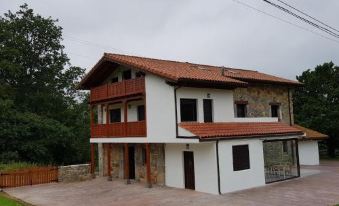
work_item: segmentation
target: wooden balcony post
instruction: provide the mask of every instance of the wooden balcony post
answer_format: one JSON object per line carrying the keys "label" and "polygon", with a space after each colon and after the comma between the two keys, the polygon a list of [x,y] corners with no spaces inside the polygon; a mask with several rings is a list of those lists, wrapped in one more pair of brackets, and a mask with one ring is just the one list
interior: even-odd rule
{"label": "wooden balcony post", "polygon": [[92,105],[91,104],[89,110],[90,108],[90,125],[92,126],[94,123],[94,114],[93,110],[94,106]]}
{"label": "wooden balcony post", "polygon": [[128,145],[126,142],[124,145],[124,165],[125,177],[126,181],[127,179],[126,184],[130,184],[129,171],[129,156]]}
{"label": "wooden balcony post", "polygon": [[150,147],[149,143],[146,143],[146,169],[147,183],[147,187],[150,188],[152,187],[151,175],[150,154]]}
{"label": "wooden balcony post", "polygon": [[128,103],[127,105],[128,101],[126,100],[124,100],[124,133],[126,137],[127,135],[127,128],[128,116],[127,111],[128,113]]}
{"label": "wooden balcony post", "polygon": [[92,178],[95,178],[95,146],[92,142],[90,145],[90,153],[91,165],[90,164],[91,168],[90,166]]}
{"label": "wooden balcony post", "polygon": [[112,169],[111,156],[112,148],[112,144],[109,143],[107,146],[107,166],[108,180],[111,181],[112,181],[112,175],[111,173]]}

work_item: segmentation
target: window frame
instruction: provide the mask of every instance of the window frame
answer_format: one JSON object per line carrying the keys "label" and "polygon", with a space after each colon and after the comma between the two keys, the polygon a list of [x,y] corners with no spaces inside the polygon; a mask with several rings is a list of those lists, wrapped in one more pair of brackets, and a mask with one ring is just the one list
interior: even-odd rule
{"label": "window frame", "polygon": [[[271,117],[278,118],[280,118],[280,104],[270,104],[271,113]],[[273,110],[274,112],[273,108],[276,108],[276,116],[273,116]]]}
{"label": "window frame", "polygon": [[[198,120],[198,103],[197,99],[191,98],[180,98],[179,102],[180,104],[180,118],[181,122],[197,122]],[[194,102],[195,105],[191,108],[194,108],[192,112],[193,112],[193,118],[188,120],[188,118],[183,118],[183,107],[184,105],[183,104],[185,100],[187,105],[188,103],[188,101],[193,101],[190,103]]]}
{"label": "window frame", "polygon": [[[204,121],[205,123],[210,122],[214,122],[214,114],[213,99],[203,99],[203,107]],[[205,113],[209,111],[206,111],[205,106],[207,102],[210,102],[210,109],[207,110],[210,110],[210,115],[205,115],[207,114]]]}
{"label": "window frame", "polygon": [[233,167],[233,171],[240,171],[247,170],[251,169],[250,158],[249,145],[247,144],[243,144],[241,145],[232,145],[232,151]]}
{"label": "window frame", "polygon": [[[138,105],[137,108],[137,121],[145,121],[146,117],[145,110],[145,105]],[[140,118],[140,114],[141,114],[140,108],[143,108],[143,119]]]}
{"label": "window frame", "polygon": [[[122,80],[127,80],[132,79],[132,70],[124,70],[122,73]],[[125,76],[128,72],[129,74],[129,78],[126,78]]]}
{"label": "window frame", "polygon": [[[246,118],[248,116],[247,113],[247,103],[235,103],[236,107],[236,117],[239,118]],[[245,107],[243,108],[244,116],[239,115],[238,108],[239,107],[241,106]]]}
{"label": "window frame", "polygon": [[[109,123],[117,123],[122,121],[121,108],[113,108],[108,110],[109,112]],[[112,121],[112,116],[111,111],[116,111],[119,110],[119,117],[120,121]]]}

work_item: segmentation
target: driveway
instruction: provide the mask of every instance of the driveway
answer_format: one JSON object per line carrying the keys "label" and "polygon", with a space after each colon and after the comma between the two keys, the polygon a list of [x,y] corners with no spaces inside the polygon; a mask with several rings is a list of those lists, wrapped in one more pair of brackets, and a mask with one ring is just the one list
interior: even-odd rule
{"label": "driveway", "polygon": [[313,166],[303,167],[303,172],[304,176],[300,178],[272,184],[262,187],[221,195],[213,195],[187,190],[164,187],[145,188],[143,184],[134,183],[136,184],[126,185],[122,180],[107,181],[106,178],[97,178],[93,180],[75,183],[56,183],[15,188],[4,190],[9,194],[28,202],[36,205],[55,206],[81,205],[85,206],[132,205],[182,205],[207,205],[211,206],[218,205],[258,205],[262,206],[269,205],[279,205],[284,206],[289,205],[293,206],[304,205],[333,205],[339,202],[339,161],[327,161],[322,163],[321,166]]}

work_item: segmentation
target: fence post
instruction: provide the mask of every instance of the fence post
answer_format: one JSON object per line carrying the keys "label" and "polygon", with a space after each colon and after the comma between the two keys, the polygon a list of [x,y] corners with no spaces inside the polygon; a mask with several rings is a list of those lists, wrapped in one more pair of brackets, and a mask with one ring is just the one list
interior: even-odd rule
{"label": "fence post", "polygon": [[0,171],[0,192],[3,192],[3,181],[2,174]]}
{"label": "fence post", "polygon": [[30,185],[33,185],[33,173],[31,169],[29,169]]}

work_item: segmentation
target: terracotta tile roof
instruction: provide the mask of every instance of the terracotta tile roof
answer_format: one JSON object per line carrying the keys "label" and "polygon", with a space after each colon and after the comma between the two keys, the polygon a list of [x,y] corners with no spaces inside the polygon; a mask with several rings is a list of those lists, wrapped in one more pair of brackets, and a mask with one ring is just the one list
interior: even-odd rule
{"label": "terracotta tile roof", "polygon": [[191,80],[212,82],[225,84],[239,86],[246,86],[250,82],[259,82],[276,84],[299,85],[301,84],[299,82],[286,79],[251,70],[247,70],[230,68],[206,65],[183,62],[156,59],[141,57],[117,54],[105,53],[103,57],[93,68],[80,83],[79,88],[85,87],[86,81],[94,74],[95,70],[100,69],[100,64],[105,61],[116,63],[132,67],[149,72],[167,79],[174,81],[186,81]]}
{"label": "terracotta tile roof", "polygon": [[115,54],[104,54],[108,59],[114,62],[120,63],[132,66],[163,77],[166,78],[177,81],[181,79],[202,80],[218,82],[222,82],[240,84],[246,84],[245,82],[221,75],[221,71],[220,68],[210,66],[194,64],[190,63],[156,59],[140,57]]}
{"label": "terracotta tile roof", "polygon": [[311,129],[303,127],[299,125],[296,124],[292,126],[304,132],[305,134],[305,139],[314,140],[323,140],[328,139],[328,136],[326,135]]}
{"label": "terracotta tile roof", "polygon": [[217,138],[227,139],[240,138],[260,137],[269,136],[267,137],[274,136],[300,135],[304,133],[300,130],[281,122],[245,122],[247,123],[241,122],[237,123],[233,122],[227,123],[189,123],[180,123],[179,126],[187,130],[197,136],[201,139],[205,140]]}

